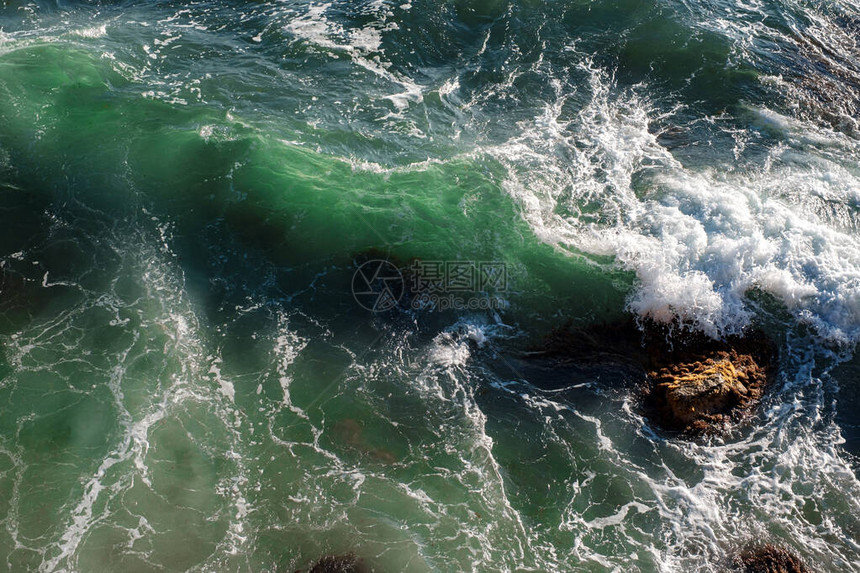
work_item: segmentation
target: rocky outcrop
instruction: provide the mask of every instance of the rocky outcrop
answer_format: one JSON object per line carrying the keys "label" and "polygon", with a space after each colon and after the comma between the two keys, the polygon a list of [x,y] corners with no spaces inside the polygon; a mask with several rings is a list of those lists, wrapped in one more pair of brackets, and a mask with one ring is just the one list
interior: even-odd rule
{"label": "rocky outcrop", "polygon": [[651,386],[647,393],[650,409],[662,426],[682,431],[698,433],[719,431],[748,414],[760,400],[767,382],[767,364],[760,364],[753,355],[730,348],[687,357],[650,373]]}
{"label": "rocky outcrop", "polygon": [[620,323],[597,325],[577,329],[567,326],[552,333],[546,338],[543,348],[532,351],[527,356],[581,363],[622,365],[632,381],[640,387],[642,412],[655,424],[665,429],[691,435],[722,432],[752,412],[761,400],[774,369],[776,350],[771,341],[760,332],[753,331],[742,337],[729,337],[719,341],[680,329],[651,324],[640,325],[631,320]]}
{"label": "rocky outcrop", "polygon": [[735,560],[735,570],[744,573],[810,573],[810,571],[798,557],[783,548],[769,544],[758,547],[749,548],[740,553]]}

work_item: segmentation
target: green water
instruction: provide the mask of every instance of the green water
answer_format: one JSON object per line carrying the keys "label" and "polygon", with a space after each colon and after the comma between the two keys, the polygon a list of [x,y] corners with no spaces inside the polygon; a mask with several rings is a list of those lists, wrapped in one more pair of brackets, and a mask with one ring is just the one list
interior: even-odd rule
{"label": "green water", "polygon": [[[295,571],[328,554],[356,553],[375,571],[720,571],[740,546],[762,539],[790,547],[818,571],[860,571],[860,495],[850,413],[852,368],[830,369],[850,355],[860,333],[860,177],[855,122],[860,68],[856,9],[846,3],[620,2],[415,2],[376,2],[3,2],[0,12],[0,570],[23,571]],[[635,375],[622,365],[546,361],[527,357],[554,328],[623,320],[632,313],[720,336],[755,325],[770,331],[781,348],[780,377],[757,417],[725,437],[689,442],[663,435],[639,415]],[[503,308],[486,311],[399,308],[376,314],[361,307],[352,293],[357,265],[377,257],[406,269],[414,261],[493,261],[508,271]]]}

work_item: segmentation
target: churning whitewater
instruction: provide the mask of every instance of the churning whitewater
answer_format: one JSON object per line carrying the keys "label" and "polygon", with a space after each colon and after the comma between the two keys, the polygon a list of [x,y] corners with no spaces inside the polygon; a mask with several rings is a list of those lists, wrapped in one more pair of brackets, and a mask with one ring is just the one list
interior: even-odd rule
{"label": "churning whitewater", "polygon": [[[0,6],[0,569],[11,571],[320,571],[325,556],[352,559],[377,572],[724,572],[749,544],[770,543],[799,556],[813,572],[860,571],[860,365],[854,356],[860,329],[860,10],[847,0],[609,0],[201,1],[86,2],[6,0]],[[637,371],[603,353],[587,359],[547,360],[542,348],[562,328],[581,333],[631,320],[640,326],[663,325],[671,335],[723,340],[754,330],[768,335],[779,356],[768,392],[754,414],[725,433],[686,439],[660,429],[642,412]],[[458,288],[432,299],[400,293],[432,270]]]}

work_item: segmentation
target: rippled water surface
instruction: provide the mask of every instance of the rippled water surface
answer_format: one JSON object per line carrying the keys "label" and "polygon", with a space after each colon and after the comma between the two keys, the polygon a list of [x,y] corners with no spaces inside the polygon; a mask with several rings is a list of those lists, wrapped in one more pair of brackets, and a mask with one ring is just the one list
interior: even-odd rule
{"label": "rippled water surface", "polygon": [[[722,571],[735,551],[753,541],[771,541],[799,553],[815,571],[860,571],[859,366],[852,356],[860,331],[860,12],[849,0],[527,0],[30,2],[0,2],[0,569],[12,571],[295,571],[328,554],[355,553],[378,572]],[[720,337],[755,327],[767,331],[781,349],[779,375],[757,416],[722,437],[685,441],[656,430],[639,412],[636,375],[622,365],[528,358],[554,328],[623,320],[629,314]],[[395,261],[485,261],[506,268],[505,304],[492,310],[399,309],[370,313],[353,296],[355,265],[374,257]]]}

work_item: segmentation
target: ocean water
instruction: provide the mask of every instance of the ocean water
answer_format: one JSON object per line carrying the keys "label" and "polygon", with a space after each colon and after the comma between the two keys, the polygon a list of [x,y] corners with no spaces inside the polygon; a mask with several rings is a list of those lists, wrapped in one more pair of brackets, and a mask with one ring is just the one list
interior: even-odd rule
{"label": "ocean water", "polygon": [[[295,571],[328,554],[355,553],[377,572],[723,571],[730,556],[750,542],[767,541],[792,549],[817,572],[860,571],[860,362],[853,357],[860,329],[860,9],[850,0],[501,0],[88,2],[4,0],[0,5],[0,571]],[[636,397],[638,377],[620,364],[547,361],[529,355],[554,328],[616,322],[632,315],[720,338],[753,327],[767,331],[780,349],[780,372],[758,414],[725,436],[689,441],[666,435],[641,416]],[[371,260],[493,263],[506,271],[497,307],[453,310],[426,304],[371,313],[353,293],[357,266]]]}

